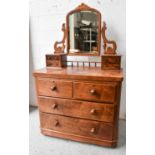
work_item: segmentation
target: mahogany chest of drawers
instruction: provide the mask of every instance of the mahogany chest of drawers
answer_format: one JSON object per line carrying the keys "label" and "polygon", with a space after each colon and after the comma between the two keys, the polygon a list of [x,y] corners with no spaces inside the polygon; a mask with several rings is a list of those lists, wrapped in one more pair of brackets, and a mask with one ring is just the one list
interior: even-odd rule
{"label": "mahogany chest of drawers", "polygon": [[33,75],[34,75],[36,84],[37,97],[40,116],[40,120],[41,132],[45,135],[62,138],[83,142],[105,146],[115,147],[117,145],[118,135],[118,128],[119,108],[120,104],[121,84],[123,79],[122,70],[101,70],[99,67],[98,69],[78,67],[67,67],[65,68],[45,68],[39,71],[35,71]]}

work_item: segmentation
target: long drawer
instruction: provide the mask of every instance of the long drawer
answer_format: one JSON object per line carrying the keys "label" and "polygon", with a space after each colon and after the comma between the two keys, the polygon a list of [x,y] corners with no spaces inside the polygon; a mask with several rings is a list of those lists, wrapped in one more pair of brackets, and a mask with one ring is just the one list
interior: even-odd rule
{"label": "long drawer", "polygon": [[114,105],[112,104],[95,103],[91,102],[83,101],[70,100],[66,99],[60,99],[48,97],[39,97],[39,107],[40,111],[50,113],[64,115],[69,116],[82,118],[95,120],[107,122],[113,122],[114,116]]}
{"label": "long drawer", "polygon": [[101,122],[86,120],[76,118],[68,117],[57,115],[50,114],[44,113],[40,113],[41,128],[44,129],[50,130],[58,132],[67,133],[69,134],[82,136],[87,137],[91,137],[97,139],[101,139],[103,138],[105,140],[112,140],[112,126],[108,124],[101,123]]}
{"label": "long drawer", "polygon": [[117,86],[116,83],[93,83],[89,82],[91,83],[85,82],[74,82],[73,87],[73,97],[76,99],[81,99],[90,101],[105,102],[113,103],[116,99],[116,90]]}
{"label": "long drawer", "polygon": [[72,81],[59,80],[47,78],[39,78],[37,81],[38,90],[38,94],[44,96],[60,97],[68,98],[72,98]]}

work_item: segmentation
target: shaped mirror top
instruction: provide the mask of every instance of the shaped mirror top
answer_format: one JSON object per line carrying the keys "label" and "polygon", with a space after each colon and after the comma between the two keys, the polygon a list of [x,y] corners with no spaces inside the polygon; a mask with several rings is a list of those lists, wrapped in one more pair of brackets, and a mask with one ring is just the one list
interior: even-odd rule
{"label": "shaped mirror top", "polygon": [[100,13],[94,9],[90,8],[84,8],[82,9],[73,11],[67,15],[67,38],[67,46],[68,54],[71,55],[99,55],[100,53],[100,41],[101,35],[100,31],[101,31],[100,25],[101,25]]}

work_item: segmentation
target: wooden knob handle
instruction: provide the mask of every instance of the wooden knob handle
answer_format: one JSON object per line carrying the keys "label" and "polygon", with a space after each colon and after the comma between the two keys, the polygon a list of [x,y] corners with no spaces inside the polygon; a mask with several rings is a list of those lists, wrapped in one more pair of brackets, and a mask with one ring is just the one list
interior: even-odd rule
{"label": "wooden knob handle", "polygon": [[59,121],[57,119],[54,124],[55,128],[57,126],[59,126]]}
{"label": "wooden knob handle", "polygon": [[96,90],[95,89],[91,89],[90,92],[93,96],[96,92]]}
{"label": "wooden knob handle", "polygon": [[52,109],[56,109],[58,105],[55,103],[52,105]]}
{"label": "wooden knob handle", "polygon": [[51,87],[52,92],[53,91],[56,90],[56,85],[55,85]]}
{"label": "wooden knob handle", "polygon": [[90,132],[93,133],[95,133],[95,128],[91,128]]}
{"label": "wooden knob handle", "polygon": [[91,109],[90,113],[94,115],[96,112],[96,110],[95,109]]}

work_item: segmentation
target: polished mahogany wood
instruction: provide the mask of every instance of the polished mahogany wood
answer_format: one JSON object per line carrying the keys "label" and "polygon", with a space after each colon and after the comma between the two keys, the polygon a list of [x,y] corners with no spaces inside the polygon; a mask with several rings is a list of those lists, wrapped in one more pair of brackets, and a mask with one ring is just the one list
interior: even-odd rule
{"label": "polished mahogany wood", "polygon": [[121,55],[109,55],[105,54],[101,56],[101,68],[104,70],[120,70],[121,68]]}
{"label": "polished mahogany wood", "polygon": [[95,139],[99,139],[112,140],[113,136],[112,135],[112,131],[113,129],[111,124],[105,123],[89,120],[75,118],[71,117],[67,117],[63,116],[50,114],[44,113],[40,113],[41,123],[41,128],[44,129],[52,130],[62,132],[71,134],[76,135],[84,136],[89,137],[91,137]]}
{"label": "polished mahogany wood", "polygon": [[97,139],[90,137],[83,136],[75,134],[68,133],[55,131],[56,130],[42,129],[41,127],[41,133],[47,136],[53,136],[51,137],[61,138],[65,139],[72,140],[79,142],[85,143],[94,144],[106,147],[116,147],[117,145],[117,140],[109,140],[101,139]]}
{"label": "polished mahogany wood", "polygon": [[115,93],[116,95],[116,90],[117,84],[115,83],[110,82],[104,83],[96,83],[80,82],[74,82],[73,85],[73,90],[74,88],[73,93],[74,91],[73,97],[76,99],[80,99],[92,101],[103,102],[108,102],[112,103],[115,102],[116,97]]}
{"label": "polished mahogany wood", "polygon": [[32,74],[36,77],[44,77],[60,79],[66,80],[65,79],[71,80],[75,80],[92,81],[96,82],[103,81],[109,81],[116,82],[114,81],[121,82],[123,79],[123,71],[121,70],[101,70],[101,68],[97,67],[99,68],[80,67],[81,66],[77,67],[73,67],[57,68],[52,68],[54,69],[48,68],[44,68],[36,71]]}
{"label": "polished mahogany wood", "polygon": [[[118,133],[118,126],[119,110],[121,90],[121,85],[123,78],[122,70],[102,70],[99,68],[75,67],[68,67],[66,68],[45,68],[41,70],[34,72],[36,83],[36,87],[39,110],[42,114],[40,115],[41,125],[41,132],[46,135],[51,136],[73,140],[83,142],[104,146],[108,146],[113,147],[117,145]],[[95,96],[99,94],[100,97]]]}
{"label": "polished mahogany wood", "polygon": [[112,104],[100,103],[91,102],[74,100],[62,99],[46,97],[39,96],[38,101],[39,99],[38,105],[39,103],[39,108],[41,112],[49,113],[74,117],[86,119],[95,120],[106,122],[113,122],[114,118],[114,111],[115,105]]}
{"label": "polished mahogany wood", "polygon": [[40,78],[37,80],[38,90],[38,94],[44,96],[60,97],[68,98],[72,98],[72,82],[70,81],[66,81],[54,79],[46,78]]}
{"label": "polished mahogany wood", "polygon": [[66,61],[67,57],[66,59],[66,54],[46,54],[46,66],[49,67],[56,67],[61,68],[65,66],[66,65],[62,62],[65,61]]}

